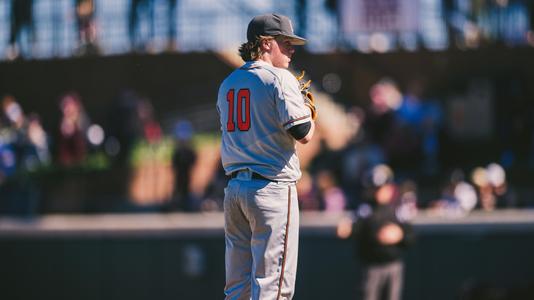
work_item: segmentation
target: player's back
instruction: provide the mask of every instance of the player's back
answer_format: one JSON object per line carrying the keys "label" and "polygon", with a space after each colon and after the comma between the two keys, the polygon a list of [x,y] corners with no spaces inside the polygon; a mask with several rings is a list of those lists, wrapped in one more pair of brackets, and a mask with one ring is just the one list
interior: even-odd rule
{"label": "player's back", "polygon": [[267,177],[281,179],[285,178],[281,171],[289,163],[296,163],[291,161],[294,154],[295,142],[284,129],[279,110],[281,106],[279,103],[283,98],[281,86],[285,76],[290,73],[286,70],[276,68],[264,62],[263,61],[248,62],[228,76],[221,85],[218,95],[217,107],[221,118],[222,141],[221,156],[224,168],[229,173],[241,169],[248,168]]}

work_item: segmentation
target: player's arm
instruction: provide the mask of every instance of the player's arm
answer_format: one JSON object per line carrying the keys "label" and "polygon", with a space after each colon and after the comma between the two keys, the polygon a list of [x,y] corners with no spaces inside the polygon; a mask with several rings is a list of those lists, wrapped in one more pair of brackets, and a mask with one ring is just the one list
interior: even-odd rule
{"label": "player's arm", "polygon": [[312,138],[315,130],[315,126],[310,109],[303,100],[298,81],[295,76],[286,70],[280,71],[280,77],[275,86],[275,93],[277,101],[277,107],[281,122],[289,134],[297,141],[303,144],[308,143]]}
{"label": "player's arm", "polygon": [[287,130],[292,137],[299,142],[303,144],[305,144],[312,140],[315,128],[315,125],[313,121],[308,121],[308,122],[300,124],[293,126]]}

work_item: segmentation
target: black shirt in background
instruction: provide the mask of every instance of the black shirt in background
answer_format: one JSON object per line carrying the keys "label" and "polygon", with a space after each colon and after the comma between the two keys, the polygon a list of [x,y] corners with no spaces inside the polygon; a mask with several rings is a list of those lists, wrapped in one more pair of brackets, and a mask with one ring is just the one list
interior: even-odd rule
{"label": "black shirt in background", "polygon": [[[410,225],[399,220],[395,213],[395,208],[391,205],[379,205],[371,206],[367,205],[363,214],[363,216],[360,209],[352,231],[356,245],[356,256],[365,264],[383,264],[393,262],[401,259],[406,246],[413,242],[413,232]],[[398,243],[394,245],[382,245],[378,240],[377,236],[380,228],[389,223],[393,223],[399,225],[404,234],[404,238]]]}

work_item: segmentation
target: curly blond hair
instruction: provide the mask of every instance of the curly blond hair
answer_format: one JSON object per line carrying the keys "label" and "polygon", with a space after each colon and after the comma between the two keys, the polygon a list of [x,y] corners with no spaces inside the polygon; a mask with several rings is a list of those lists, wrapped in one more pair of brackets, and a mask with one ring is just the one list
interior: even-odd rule
{"label": "curly blond hair", "polygon": [[242,44],[239,48],[239,54],[244,61],[250,61],[257,60],[263,53],[260,46],[263,41],[270,40],[274,39],[276,37],[270,36],[258,36],[260,37],[254,40],[255,41],[250,41]]}

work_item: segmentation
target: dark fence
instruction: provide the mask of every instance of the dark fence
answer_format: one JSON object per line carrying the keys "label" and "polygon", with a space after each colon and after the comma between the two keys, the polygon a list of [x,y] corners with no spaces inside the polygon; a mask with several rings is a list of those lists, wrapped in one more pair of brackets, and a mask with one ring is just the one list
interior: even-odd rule
{"label": "dark fence", "polygon": [[[224,243],[221,214],[153,215],[51,216],[39,219],[0,219],[0,264],[2,268],[0,295],[2,299],[196,299],[222,299],[224,282]],[[474,214],[462,219],[452,220],[421,216],[414,221],[418,242],[406,253],[406,279],[403,299],[447,299],[531,299],[534,295],[534,213],[530,211],[502,211],[494,214]],[[335,225],[340,216],[316,213],[302,215],[299,267],[295,299],[354,299],[360,266],[353,256],[352,242],[335,238]]]}

